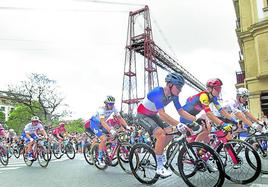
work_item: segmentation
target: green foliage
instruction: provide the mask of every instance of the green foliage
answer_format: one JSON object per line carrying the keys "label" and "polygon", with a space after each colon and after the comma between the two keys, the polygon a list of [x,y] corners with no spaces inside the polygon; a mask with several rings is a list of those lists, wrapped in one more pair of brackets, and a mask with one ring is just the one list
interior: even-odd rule
{"label": "green foliage", "polygon": [[84,123],[82,119],[80,117],[80,119],[69,121],[65,126],[67,130],[69,133],[74,132],[83,133],[84,131]]}
{"label": "green foliage", "polygon": [[16,107],[10,114],[8,121],[6,122],[9,128],[13,128],[16,132],[16,133],[20,134],[22,131],[25,125],[30,122],[30,120],[32,116],[30,109],[27,106],[20,104],[16,106]]}
{"label": "green foliage", "polygon": [[0,123],[3,123],[1,124],[5,123],[5,115],[1,110],[0,113]]}

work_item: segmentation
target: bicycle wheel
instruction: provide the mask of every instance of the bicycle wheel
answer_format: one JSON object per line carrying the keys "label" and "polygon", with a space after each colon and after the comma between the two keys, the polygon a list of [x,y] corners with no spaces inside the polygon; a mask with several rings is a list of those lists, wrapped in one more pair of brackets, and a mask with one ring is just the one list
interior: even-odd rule
{"label": "bicycle wheel", "polygon": [[[181,144],[178,142],[172,142],[168,147],[166,154],[166,155],[167,160],[169,160],[173,152],[177,145],[179,145],[180,147],[179,146],[177,153],[176,151],[176,155],[174,155],[174,158],[177,158],[179,153],[180,148],[181,150]],[[169,166],[175,175],[176,174],[178,176],[180,176],[180,171],[179,173],[177,159],[173,159],[170,165]]]}
{"label": "bicycle wheel", "polygon": [[26,165],[30,167],[31,165],[32,167],[33,161],[34,160],[28,160],[28,155],[27,151],[24,150],[23,154],[23,158]]}
{"label": "bicycle wheel", "polygon": [[19,158],[20,156],[20,151],[21,151],[19,146],[17,145],[15,145],[14,148],[14,152],[13,153],[16,158]]}
{"label": "bicycle wheel", "polygon": [[[120,167],[127,173],[131,173],[131,171],[129,161],[129,156],[131,148],[132,147],[130,143],[122,143],[119,147],[117,151],[117,156]],[[134,155],[136,156],[133,158],[137,158],[138,155]],[[137,153],[133,153],[135,154]],[[137,160],[136,161],[137,163]]]}
{"label": "bicycle wheel", "polygon": [[56,159],[60,159],[63,155],[63,154],[59,145],[60,144],[54,143],[52,150],[52,152]]}
{"label": "bicycle wheel", "polygon": [[196,186],[200,187],[204,186],[205,187],[209,186],[212,187],[218,187],[223,185],[225,179],[224,176],[224,170],[223,165],[219,156],[211,147],[200,142],[193,142],[191,143],[187,143],[187,149],[184,145],[179,153],[177,162],[179,171],[182,178],[187,185],[191,187],[196,187]]}
{"label": "bicycle wheel", "polygon": [[50,161],[52,157],[52,153],[53,155],[52,151],[51,144],[50,142],[46,142],[45,145],[46,149],[48,149],[48,155],[49,153],[48,161]]}
{"label": "bicycle wheel", "polygon": [[129,157],[130,168],[133,174],[138,181],[144,184],[154,184],[158,180],[159,176],[156,172],[157,166],[156,158],[155,154],[153,150],[150,146],[147,145],[142,143],[139,143],[134,145],[131,149]]}
{"label": "bicycle wheel", "polygon": [[38,153],[37,157],[38,155],[38,161],[40,166],[45,168],[46,167],[47,167],[50,160],[49,157],[50,157],[49,154],[49,149],[45,146],[38,146],[37,155]]}
{"label": "bicycle wheel", "polygon": [[253,147],[258,153],[261,159],[262,167],[261,172],[264,174],[268,174],[268,150],[267,152],[268,137],[266,136],[257,136],[256,138],[258,145],[259,146],[254,147],[254,144]]}
{"label": "bicycle wheel", "polygon": [[65,148],[65,152],[68,158],[70,159],[74,159],[75,157],[75,153],[76,155],[75,150],[72,144],[72,143],[69,142],[66,146]]}
{"label": "bicycle wheel", "polygon": [[89,165],[93,165],[94,164],[93,161],[91,151],[91,144],[90,143],[86,145],[85,146],[83,152],[84,157],[86,161]]}
{"label": "bicycle wheel", "polygon": [[[98,169],[103,170],[107,168],[108,166],[106,162],[104,162],[105,164],[105,166],[100,166],[99,163],[98,158],[98,154],[99,148],[98,150],[99,144],[95,144],[92,149],[92,151],[91,151],[94,164]],[[104,157],[103,159],[105,159]]]}
{"label": "bicycle wheel", "polygon": [[10,147],[8,149],[7,147],[8,158],[11,158],[13,154],[13,149],[14,148]]}
{"label": "bicycle wheel", "polygon": [[0,146],[0,162],[5,166],[7,166],[9,161],[8,153],[7,149],[2,146]]}
{"label": "bicycle wheel", "polygon": [[[250,144],[246,142],[239,140],[234,139],[227,142],[224,146],[220,146],[217,150],[217,151],[220,155],[222,160],[225,167],[225,177],[229,180],[236,183],[243,184],[247,184],[252,182],[257,179],[261,172],[261,160],[258,154]],[[237,157],[238,163],[234,164],[233,159],[231,159],[235,157]],[[231,154],[233,156],[230,156],[230,152]],[[233,152],[231,151],[229,150],[233,150]]]}

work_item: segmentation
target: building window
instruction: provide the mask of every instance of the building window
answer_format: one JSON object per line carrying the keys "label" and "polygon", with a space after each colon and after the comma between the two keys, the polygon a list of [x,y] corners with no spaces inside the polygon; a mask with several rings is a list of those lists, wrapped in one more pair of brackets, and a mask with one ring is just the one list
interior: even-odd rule
{"label": "building window", "polygon": [[0,111],[4,112],[5,111],[5,107],[1,107],[0,110]]}
{"label": "building window", "polygon": [[264,3],[264,11],[268,9],[268,0],[265,0]]}

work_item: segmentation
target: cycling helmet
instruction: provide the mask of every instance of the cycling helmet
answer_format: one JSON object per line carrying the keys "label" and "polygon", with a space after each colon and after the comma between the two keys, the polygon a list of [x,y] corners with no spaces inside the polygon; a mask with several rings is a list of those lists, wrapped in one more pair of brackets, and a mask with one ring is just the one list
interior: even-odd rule
{"label": "cycling helmet", "polygon": [[237,96],[243,96],[241,97],[246,96],[248,97],[249,96],[249,92],[248,89],[244,88],[238,88],[237,91]]}
{"label": "cycling helmet", "polygon": [[104,102],[105,103],[115,103],[115,98],[112,96],[106,96],[106,98]]}
{"label": "cycling helmet", "polygon": [[31,119],[31,121],[39,121],[39,117],[37,116],[33,116]]}
{"label": "cycling helmet", "polygon": [[63,128],[64,126],[65,128],[65,125],[62,121],[59,125],[59,127]]}
{"label": "cycling helmet", "polygon": [[178,73],[170,73],[166,76],[165,80],[167,83],[171,83],[171,84],[180,86],[181,88],[185,83],[184,77],[180,74]]}
{"label": "cycling helmet", "polygon": [[223,85],[222,81],[218,78],[212,78],[214,79],[209,79],[206,84],[207,87],[215,87],[222,86]]}

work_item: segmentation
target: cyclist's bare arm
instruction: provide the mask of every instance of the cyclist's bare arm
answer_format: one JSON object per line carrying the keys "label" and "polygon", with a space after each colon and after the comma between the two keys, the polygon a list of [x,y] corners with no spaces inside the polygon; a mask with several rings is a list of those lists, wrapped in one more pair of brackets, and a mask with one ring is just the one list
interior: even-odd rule
{"label": "cyclist's bare arm", "polygon": [[190,114],[186,111],[183,109],[179,109],[181,110],[178,110],[179,115],[188,120],[192,121],[196,121],[196,117]]}
{"label": "cyclist's bare arm", "polygon": [[218,125],[221,125],[223,122],[210,111],[206,113],[207,117],[214,123]]}
{"label": "cyclist's bare arm", "polygon": [[164,109],[160,109],[159,111],[158,109],[158,113],[160,117],[160,119],[161,119],[167,123],[173,126],[175,126],[180,122],[176,120],[166,113]]}
{"label": "cyclist's bare arm", "polygon": [[100,118],[101,125],[109,132],[111,130],[110,126],[106,123],[105,118]]}
{"label": "cyclist's bare arm", "polygon": [[235,116],[239,119],[245,124],[247,124],[251,126],[252,124],[252,122],[246,118],[243,114],[244,113],[238,112],[234,114],[236,115]]}
{"label": "cyclist's bare arm", "polygon": [[223,109],[219,112],[226,118],[232,120],[233,116],[232,118],[232,115],[227,112]]}
{"label": "cyclist's bare arm", "polygon": [[257,122],[258,122],[258,119],[253,116],[250,112],[245,112],[245,115],[251,119],[252,121]]}

